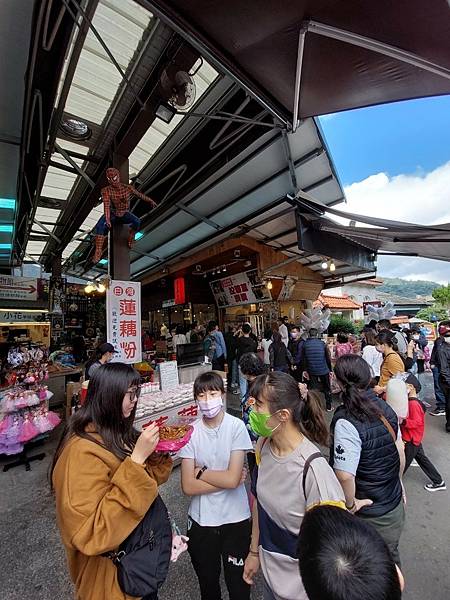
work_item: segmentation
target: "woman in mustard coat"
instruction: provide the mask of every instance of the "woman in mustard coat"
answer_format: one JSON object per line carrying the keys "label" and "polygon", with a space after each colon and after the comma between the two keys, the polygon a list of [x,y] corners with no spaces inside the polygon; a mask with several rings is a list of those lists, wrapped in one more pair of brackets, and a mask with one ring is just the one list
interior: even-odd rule
{"label": "woman in mustard coat", "polygon": [[[76,600],[127,600],[132,598],[122,592],[118,584],[116,567],[110,559],[101,555],[106,552],[115,550],[138,525],[158,495],[158,486],[168,480],[172,467],[172,461],[167,455],[152,454],[159,440],[158,428],[152,424],[140,434],[132,427],[139,393],[139,374],[131,367],[121,363],[109,363],[98,369],[90,381],[86,404],[72,416],[55,455],[51,476],[56,499],[57,520],[67,557],[70,574],[76,588]],[[155,596],[144,600],[154,600]]]}

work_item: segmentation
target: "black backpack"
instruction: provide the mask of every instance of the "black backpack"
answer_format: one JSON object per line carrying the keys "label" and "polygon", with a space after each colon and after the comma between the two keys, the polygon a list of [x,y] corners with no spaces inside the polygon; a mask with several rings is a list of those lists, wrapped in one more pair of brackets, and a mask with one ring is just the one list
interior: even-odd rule
{"label": "black backpack", "polygon": [[121,590],[127,595],[139,597],[155,594],[164,582],[167,576],[170,562],[172,547],[172,531],[166,507],[159,494],[142,520],[139,524],[120,546],[118,552],[108,552],[103,555],[112,559],[118,570],[118,580]]}

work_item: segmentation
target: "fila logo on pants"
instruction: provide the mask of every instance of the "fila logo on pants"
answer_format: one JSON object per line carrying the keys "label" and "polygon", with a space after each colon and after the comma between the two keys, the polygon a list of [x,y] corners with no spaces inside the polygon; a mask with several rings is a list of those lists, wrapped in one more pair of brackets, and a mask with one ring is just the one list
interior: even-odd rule
{"label": "fila logo on pants", "polygon": [[244,561],[242,558],[239,560],[235,557],[233,557],[229,555],[228,558],[228,563],[232,563],[235,566],[240,567],[244,566]]}

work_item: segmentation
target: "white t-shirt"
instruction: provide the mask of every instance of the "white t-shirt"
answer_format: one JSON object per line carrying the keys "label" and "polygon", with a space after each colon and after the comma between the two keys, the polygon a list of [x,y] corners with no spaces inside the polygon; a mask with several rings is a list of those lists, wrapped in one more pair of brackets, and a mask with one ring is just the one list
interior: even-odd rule
{"label": "white t-shirt", "polygon": [[377,350],[375,346],[371,345],[366,345],[363,350],[362,357],[367,363],[371,369],[372,375],[374,377],[379,377],[380,373],[381,365],[383,361],[383,355]]}
{"label": "white t-shirt", "polygon": [[279,327],[279,332],[281,336],[282,340],[282,341],[285,345],[287,348],[289,341],[289,333],[286,325],[285,324],[281,324]]}
{"label": "white t-shirt", "polygon": [[[212,470],[227,470],[232,452],[237,450],[252,451],[253,447],[249,435],[243,421],[225,412],[221,425],[216,429],[208,428],[201,419],[194,423],[194,429],[190,441],[178,454],[179,458],[194,459],[197,467],[205,465]],[[203,526],[218,526],[229,523],[236,523],[250,518],[250,512],[247,492],[244,483],[233,489],[225,489],[221,491],[192,497],[188,513],[195,522]]]}
{"label": "white t-shirt", "polygon": [[264,338],[261,343],[262,348],[264,352],[264,363],[266,365],[270,365],[269,348],[272,343],[271,339],[268,340]]}

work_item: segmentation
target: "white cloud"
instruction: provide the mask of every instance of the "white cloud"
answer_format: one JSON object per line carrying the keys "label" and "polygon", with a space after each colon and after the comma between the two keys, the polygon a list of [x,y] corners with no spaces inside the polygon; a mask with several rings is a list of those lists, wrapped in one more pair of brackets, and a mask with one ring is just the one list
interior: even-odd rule
{"label": "white cloud", "polygon": [[[386,173],[378,173],[344,188],[348,204],[338,206],[346,211],[382,218],[425,225],[450,223],[450,161],[426,174],[419,167],[415,174],[404,174],[391,177]],[[411,280],[420,279],[446,283],[450,280],[450,263],[412,257],[380,257],[378,261],[378,275],[382,277],[399,277]]]}
{"label": "white cloud", "polygon": [[380,173],[370,176],[362,181],[351,184],[344,189],[347,199],[346,210],[366,215],[422,224],[426,225],[450,222],[450,161],[428,173],[419,172],[415,174],[399,175],[392,177],[385,173]]}

